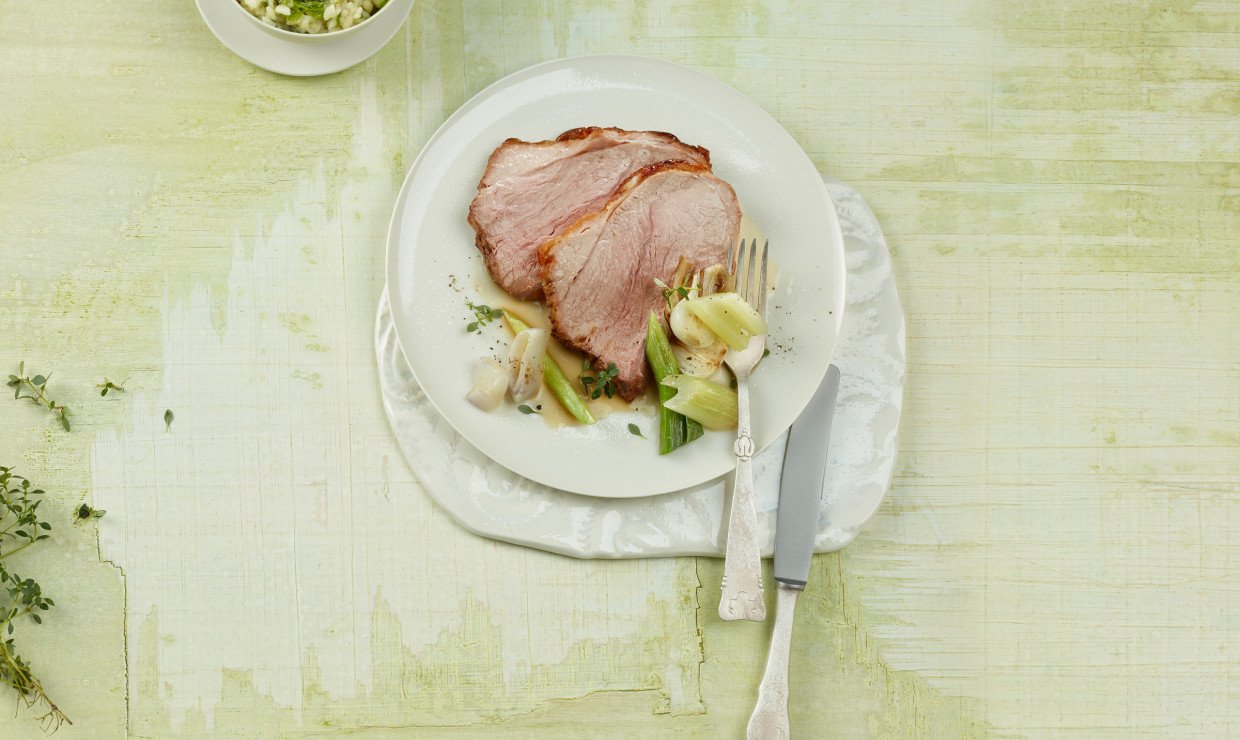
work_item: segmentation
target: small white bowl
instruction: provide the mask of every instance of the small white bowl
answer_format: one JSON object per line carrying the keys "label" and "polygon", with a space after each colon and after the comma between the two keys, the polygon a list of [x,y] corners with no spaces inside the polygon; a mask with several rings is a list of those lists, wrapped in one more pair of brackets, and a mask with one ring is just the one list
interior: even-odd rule
{"label": "small white bowl", "polygon": [[361,63],[379,51],[400,31],[416,0],[390,0],[370,18],[348,29],[319,34],[304,34],[276,28],[255,17],[235,0],[196,0],[199,11],[210,30],[228,48],[242,58],[259,67],[280,74],[294,76],[315,76],[335,73]]}
{"label": "small white bowl", "polygon": [[[320,43],[332,40],[336,40],[352,35],[364,27],[373,24],[378,25],[382,23],[381,19],[392,6],[397,4],[390,0],[380,9],[364,20],[348,28],[322,33],[306,33],[291,31],[271,25],[254,15],[237,0],[228,0],[252,23],[268,33],[278,38],[301,43]],[[403,22],[403,16],[396,24]],[[392,13],[393,17],[400,13]]]}

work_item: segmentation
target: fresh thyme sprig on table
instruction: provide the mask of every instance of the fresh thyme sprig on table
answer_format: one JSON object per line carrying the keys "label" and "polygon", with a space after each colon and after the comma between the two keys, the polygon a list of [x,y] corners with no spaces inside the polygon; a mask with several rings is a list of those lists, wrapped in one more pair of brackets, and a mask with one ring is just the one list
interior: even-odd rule
{"label": "fresh thyme sprig on table", "polygon": [[613,363],[609,363],[606,369],[601,371],[594,375],[590,375],[591,365],[588,359],[583,362],[582,373],[579,378],[586,393],[593,399],[598,399],[605,394],[607,398],[611,398],[616,394],[617,390],[614,380],[618,374],[618,367]]}
{"label": "fresh thyme sprig on table", "polygon": [[40,519],[38,512],[44,490],[33,488],[29,480],[13,473],[9,467],[0,466],[0,586],[7,595],[7,603],[0,597],[0,681],[16,690],[20,703],[29,708],[40,706],[46,711],[38,718],[45,728],[56,729],[64,723],[73,724],[64,713],[50,698],[26,661],[16,651],[13,635],[16,626],[26,617],[37,624],[42,622],[41,613],[54,606],[53,600],[42,595],[40,585],[31,578],[23,578],[8,569],[7,560],[37,542],[47,539],[51,524]]}
{"label": "fresh thyme sprig on table", "polygon": [[24,361],[19,364],[18,374],[10,374],[7,385],[14,388],[14,398],[19,399],[23,398],[28,399],[37,405],[45,406],[57,416],[61,425],[66,432],[70,430],[67,407],[52,399],[46,394],[46,385],[50,375],[46,376],[37,374],[32,377],[25,375]]}

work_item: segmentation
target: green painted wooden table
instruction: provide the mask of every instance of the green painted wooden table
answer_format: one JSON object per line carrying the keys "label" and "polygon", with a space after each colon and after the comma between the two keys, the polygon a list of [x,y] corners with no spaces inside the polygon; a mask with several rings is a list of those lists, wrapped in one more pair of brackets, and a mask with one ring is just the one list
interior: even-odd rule
{"label": "green painted wooden table", "polygon": [[[431,132],[470,95],[506,73],[545,59],[590,52],[635,52],[682,62],[731,82],[778,118],[824,171],[850,182],[869,199],[887,232],[909,321],[910,371],[896,483],[870,528],[843,554],[818,557],[798,619],[791,716],[797,737],[1212,736],[1240,735],[1240,174],[1240,4],[1208,1],[912,2],[419,2],[403,32],[368,63],[315,81],[280,78],[247,66],[215,41],[189,2],[143,4],[106,0],[51,12],[19,2],[0,3],[0,229],[2,361],[56,371],[50,386],[74,412],[70,434],[30,404],[0,405],[0,460],[46,486],[55,527],[50,545],[15,557],[59,603],[42,627],[22,626],[21,649],[72,721],[62,737],[538,736],[739,737],[753,701],[770,626],[717,620],[718,561],[579,562],[479,539],[461,530],[423,495],[391,439],[380,409],[370,343],[387,220],[402,173]],[[97,524],[69,526],[69,509],[85,500],[109,511]],[[0,721],[3,737],[40,736],[27,714]],[[106,375],[128,389],[101,399],[92,386]]]}

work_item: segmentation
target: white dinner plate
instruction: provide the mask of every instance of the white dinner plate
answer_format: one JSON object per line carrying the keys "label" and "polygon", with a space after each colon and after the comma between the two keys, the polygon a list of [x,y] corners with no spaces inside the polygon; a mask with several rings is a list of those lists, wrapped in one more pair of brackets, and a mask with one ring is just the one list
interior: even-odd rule
{"label": "white dinner plate", "polygon": [[308,39],[278,36],[261,29],[234,0],[196,0],[200,14],[214,35],[228,48],[243,59],[265,70],[289,76],[317,76],[335,73],[360,63],[379,51],[399,30],[414,4],[414,0],[392,0],[377,13],[354,30],[340,35],[326,34]]}
{"label": "white dinner plate", "polygon": [[[387,292],[379,300],[375,329],[375,348],[381,394],[393,434],[421,489],[462,526],[483,536],[580,558],[645,558],[683,556],[722,556],[726,545],[726,477],[665,495],[622,499],[585,496],[554,490],[517,475],[478,452],[447,424],[414,382],[395,335]],[[860,194],[841,182],[827,181],[845,241],[847,306],[832,362],[842,374],[817,524],[815,552],[831,552],[847,545],[879,507],[890,484],[894,468],[905,373],[905,323],[886,242],[876,218]],[[766,557],[773,552],[785,435],[753,459],[758,540]],[[401,506],[413,505],[406,496]]]}
{"label": "white dinner plate", "polygon": [[[734,432],[714,432],[666,456],[656,454],[657,417],[644,412],[612,413],[591,426],[554,426],[509,404],[494,413],[485,413],[466,401],[474,362],[503,348],[508,337],[497,323],[479,335],[468,333],[466,301],[485,298],[493,288],[465,218],[489,153],[506,138],[551,139],[567,129],[593,125],[669,131],[687,142],[709,148],[714,172],[734,186],[745,214],[769,239],[779,278],[767,312],[773,351],[751,379],[753,430],[759,451],[781,436],[803,409],[828,367],[843,315],[845,273],[843,243],[834,209],[809,158],[775,120],[739,92],[714,78],[671,63],[633,56],[587,56],[552,61],[517,72],[488,87],[465,104],[432,136],[408,173],[397,200],[388,238],[387,279],[396,333],[410,369],[431,403],[466,440],[499,464],[528,479],[568,492],[607,497],[636,497],[681,490],[724,475],[734,467]],[[628,424],[637,424],[648,439],[630,434]],[[544,390],[544,403],[555,403]]]}

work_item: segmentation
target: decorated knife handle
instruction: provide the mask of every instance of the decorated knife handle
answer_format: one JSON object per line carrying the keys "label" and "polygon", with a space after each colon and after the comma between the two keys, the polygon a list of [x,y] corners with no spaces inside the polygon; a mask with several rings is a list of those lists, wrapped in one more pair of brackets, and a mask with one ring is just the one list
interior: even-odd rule
{"label": "decorated knife handle", "polygon": [[760,686],[757,702],[747,728],[746,740],[785,740],[790,737],[790,727],[788,711],[790,645],[795,609],[800,589],[781,585],[777,589],[776,616],[764,676]]}
{"label": "decorated knife handle", "polygon": [[725,621],[747,620],[763,621],[765,617],[760,550],[757,537],[757,525],[752,464],[755,445],[751,435],[748,402],[748,378],[738,382],[738,437],[734,446],[737,459],[728,529],[719,615]]}

